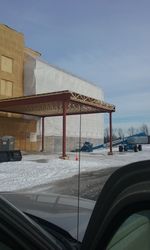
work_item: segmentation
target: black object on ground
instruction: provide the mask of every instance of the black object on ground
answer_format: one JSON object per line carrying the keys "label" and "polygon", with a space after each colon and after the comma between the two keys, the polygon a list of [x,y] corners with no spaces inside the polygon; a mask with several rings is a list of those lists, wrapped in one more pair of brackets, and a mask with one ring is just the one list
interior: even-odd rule
{"label": "black object on ground", "polygon": [[22,155],[20,150],[10,150],[8,151],[0,151],[0,162],[4,162],[15,161],[21,161],[22,159]]}

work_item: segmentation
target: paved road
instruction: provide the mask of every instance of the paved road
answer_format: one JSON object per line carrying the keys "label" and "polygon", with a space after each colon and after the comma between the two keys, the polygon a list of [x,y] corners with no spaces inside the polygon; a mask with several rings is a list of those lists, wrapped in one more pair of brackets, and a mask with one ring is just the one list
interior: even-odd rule
{"label": "paved road", "polygon": [[[117,168],[118,167],[111,167],[113,168],[109,168],[95,171],[81,173],[80,180],[80,197],[89,199],[96,200],[104,184],[108,178]],[[78,175],[75,175],[75,176],[57,181],[54,182],[49,184],[46,184],[34,187],[31,189],[25,189],[21,191],[32,192],[36,192],[41,193],[39,192],[50,193],[50,192],[55,193],[69,195],[78,196]]]}
{"label": "paved road", "polygon": [[[108,178],[117,168],[113,167],[115,168],[109,168],[101,170],[90,172],[85,172],[81,174],[80,181],[80,195],[81,197],[91,199],[96,200],[104,184]],[[47,192],[50,191],[55,192],[61,194],[73,195],[77,196],[78,194],[78,177],[76,174],[75,176],[62,180],[56,181],[51,188],[52,189],[47,190]]]}

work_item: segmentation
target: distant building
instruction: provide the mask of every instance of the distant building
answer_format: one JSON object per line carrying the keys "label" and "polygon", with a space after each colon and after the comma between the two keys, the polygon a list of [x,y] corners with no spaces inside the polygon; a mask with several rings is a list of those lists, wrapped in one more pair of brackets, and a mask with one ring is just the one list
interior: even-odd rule
{"label": "distant building", "polygon": [[[44,62],[40,58],[40,53],[34,51],[25,47],[23,34],[16,31],[0,23],[0,99],[26,95],[31,95],[49,92],[53,92],[65,90],[69,90],[75,92],[98,99],[103,100],[103,94],[102,90],[91,83]],[[1,113],[0,120],[0,136],[5,135],[13,135],[16,139],[16,147],[26,151],[33,151],[41,149],[40,141],[41,133],[41,121],[37,118],[21,116],[21,115]],[[92,114],[90,115],[82,115],[82,141],[88,140],[96,144],[103,142],[103,114]],[[62,118],[59,117],[46,118],[45,141],[45,149],[51,152],[57,152],[61,151],[62,129]],[[68,150],[74,149],[78,146],[79,136],[79,116],[67,116],[67,130]]]}

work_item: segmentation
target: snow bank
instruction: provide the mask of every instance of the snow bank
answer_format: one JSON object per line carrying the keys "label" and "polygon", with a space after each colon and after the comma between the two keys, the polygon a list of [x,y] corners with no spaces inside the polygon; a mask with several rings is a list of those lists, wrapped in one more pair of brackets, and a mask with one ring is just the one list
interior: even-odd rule
{"label": "snow bank", "polygon": [[[79,161],[75,161],[75,157],[74,154],[70,154],[70,160],[64,160],[58,159],[58,156],[54,155],[39,155],[24,155],[22,162],[16,162],[0,163],[0,191],[13,191],[22,189],[26,188],[30,188],[35,186],[48,183],[52,183],[53,181],[70,177],[78,173]],[[108,156],[106,150],[100,150],[89,154],[81,153],[81,172],[88,171],[97,170],[105,168],[112,167],[122,166],[131,162],[139,161],[144,160],[150,159],[150,145],[143,146],[143,151],[137,153],[133,152],[118,153],[116,148],[114,152],[113,156]]]}

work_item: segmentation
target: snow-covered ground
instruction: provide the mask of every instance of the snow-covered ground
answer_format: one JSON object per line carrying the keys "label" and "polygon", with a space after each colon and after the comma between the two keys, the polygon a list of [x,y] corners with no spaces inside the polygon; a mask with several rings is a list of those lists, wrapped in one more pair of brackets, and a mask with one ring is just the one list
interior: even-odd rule
{"label": "snow-covered ground", "polygon": [[[35,186],[48,183],[52,183],[53,181],[70,177],[78,173],[79,165],[79,161],[75,161],[75,154],[71,152],[69,160],[65,160],[59,159],[59,156],[57,155],[40,154],[24,155],[22,161],[16,162],[0,163],[0,191],[9,191],[20,190],[26,188],[31,188]],[[80,164],[81,168],[81,172],[86,171],[90,171],[97,170],[110,167],[116,167],[125,165],[132,162],[144,160],[150,160],[150,145],[143,146],[143,151],[137,153],[133,152],[127,152],[119,153],[118,149],[114,149],[114,153],[111,157],[107,154],[108,150],[98,150],[91,153],[81,153],[81,159]]]}

